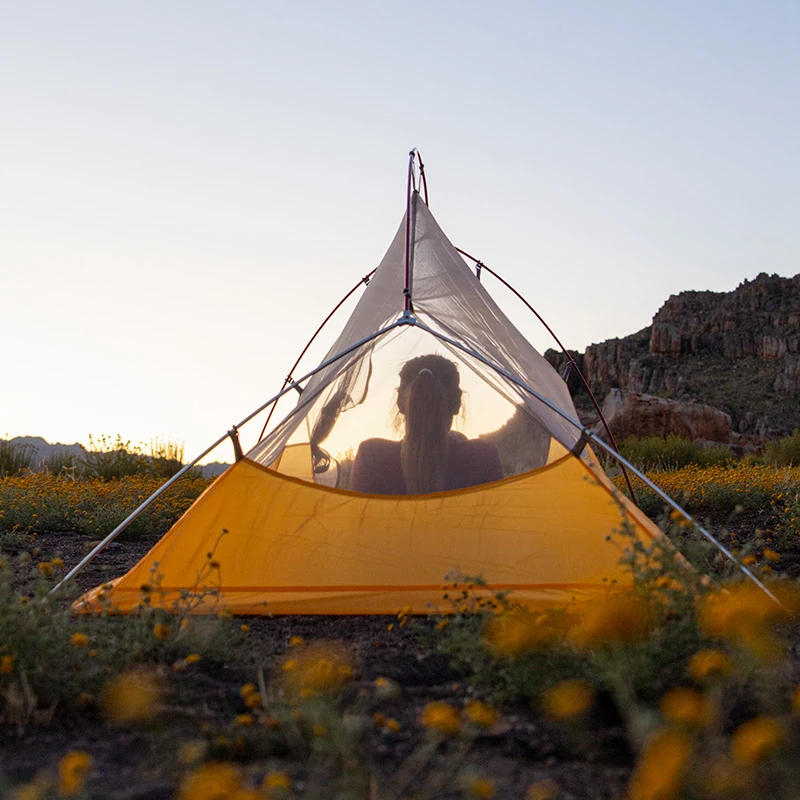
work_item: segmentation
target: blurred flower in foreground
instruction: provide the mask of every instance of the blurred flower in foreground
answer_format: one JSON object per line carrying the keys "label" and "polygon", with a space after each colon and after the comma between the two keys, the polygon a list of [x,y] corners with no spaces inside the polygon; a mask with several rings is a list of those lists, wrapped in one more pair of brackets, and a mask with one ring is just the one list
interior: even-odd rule
{"label": "blurred flower in foreground", "polygon": [[464,786],[467,792],[467,796],[479,800],[490,800],[496,796],[496,786],[494,781],[490,778],[479,776],[472,776],[464,779]]}
{"label": "blurred flower in foreground", "polygon": [[628,789],[627,800],[674,800],[678,797],[684,775],[688,766],[692,748],[690,739],[681,732],[659,730],[653,734],[646,744],[637,764]]}
{"label": "blurred flower in foreground", "polygon": [[450,736],[454,736],[459,733],[461,726],[461,719],[457,710],[445,702],[435,701],[426,705],[421,716],[421,721],[425,728],[440,733]]}
{"label": "blurred flower in foreground", "polygon": [[731,754],[734,761],[740,764],[750,766],[757,763],[778,749],[785,737],[785,731],[779,720],[771,717],[761,716],[744,723],[734,733],[731,740]]}
{"label": "blurred flower in foreground", "polygon": [[101,697],[101,706],[106,715],[113,720],[126,723],[145,722],[150,721],[157,712],[161,696],[161,686],[156,676],[146,671],[132,671],[121,675],[111,681],[104,687]]}
{"label": "blurred flower in foreground", "polygon": [[530,785],[525,796],[525,800],[557,800],[559,790],[557,784],[550,780],[541,780]]}
{"label": "blurred flower in foreground", "polygon": [[492,728],[498,722],[498,712],[493,708],[485,703],[477,700],[473,700],[466,705],[464,709],[464,714],[467,720],[474,725],[480,728]]}
{"label": "blurred flower in foreground", "polygon": [[588,684],[579,680],[568,680],[560,683],[546,690],[543,696],[543,705],[548,716],[560,720],[572,719],[585,713],[591,706],[593,699],[593,690]]}
{"label": "blurred flower in foreground", "polygon": [[298,645],[292,648],[292,658],[282,664],[282,680],[289,691],[304,698],[336,691],[353,678],[352,659],[349,652],[342,647],[329,643],[322,643],[306,646]]}
{"label": "blurred flower in foreground", "polygon": [[490,619],[486,626],[483,636],[485,642],[496,654],[503,656],[516,656],[529,650],[543,645],[552,637],[553,632],[544,622],[544,618],[540,615],[535,615],[525,609],[515,608]]}
{"label": "blurred flower in foreground", "polygon": [[290,777],[285,772],[277,771],[271,771],[266,774],[262,782],[261,787],[266,794],[268,800],[288,797],[292,784]]}
{"label": "blurred flower in foreground", "polygon": [[688,675],[697,681],[703,681],[732,674],[733,665],[729,656],[721,650],[709,648],[699,651],[693,655],[688,664]]}
{"label": "blurred flower in foreground", "polygon": [[184,776],[179,788],[176,800],[224,800],[235,795],[242,787],[242,781],[240,771],[234,765],[223,762],[212,762],[201,766]]}
{"label": "blurred flower in foreground", "polygon": [[702,601],[699,610],[699,626],[710,637],[723,639],[742,647],[758,658],[769,659],[776,657],[779,651],[769,629],[770,624],[789,618],[798,611],[798,596],[796,588],[776,583],[768,587],[780,602],[777,602],[759,587],[752,584],[736,584],[712,593]]}
{"label": "blurred flower in foreground", "polygon": [[678,687],[670,690],[661,698],[660,707],[665,719],[674,724],[701,727],[705,726],[711,722],[713,712],[709,703],[705,697],[693,689]]}
{"label": "blurred flower in foreground", "polygon": [[646,636],[649,626],[648,614],[641,601],[630,595],[616,595],[596,600],[584,610],[580,624],[575,632],[575,638],[579,644],[591,648],[608,644],[628,643],[642,639]]}
{"label": "blurred flower in foreground", "polygon": [[73,751],[66,754],[60,761],[58,766],[59,794],[61,798],[72,798],[79,794],[86,782],[92,766],[92,760],[88,753],[81,751]]}

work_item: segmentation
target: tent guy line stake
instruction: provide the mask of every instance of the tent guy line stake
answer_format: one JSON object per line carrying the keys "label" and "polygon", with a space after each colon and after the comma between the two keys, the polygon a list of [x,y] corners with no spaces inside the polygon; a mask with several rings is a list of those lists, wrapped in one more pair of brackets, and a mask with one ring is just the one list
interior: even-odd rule
{"label": "tent guy line stake", "polygon": [[610,446],[594,434],[579,421],[574,419],[523,381],[515,377],[477,352],[417,321],[417,327],[476,359],[530,394],[563,419],[574,427],[590,442],[596,444],[640,479],[662,499],[666,504],[686,518],[701,534],[742,571],[744,575],[753,582],[778,605],[782,605],[772,592],[743,564],[735,558],[731,552],[687,512],[636,467]]}
{"label": "tent guy line stake", "polygon": [[[231,431],[228,431],[215,442],[183,467],[142,503],[99,543],[47,593],[52,594],[78,573],[131,524],[136,518],[171,486],[184,475],[203,458],[208,455],[231,436]],[[413,325],[418,322],[413,317],[405,316],[347,348],[340,353],[326,360],[294,383],[299,384],[363,346],[394,329],[407,325]],[[283,387],[281,391],[237,424],[230,430],[238,430],[260,413],[287,393],[293,390],[293,385]]]}

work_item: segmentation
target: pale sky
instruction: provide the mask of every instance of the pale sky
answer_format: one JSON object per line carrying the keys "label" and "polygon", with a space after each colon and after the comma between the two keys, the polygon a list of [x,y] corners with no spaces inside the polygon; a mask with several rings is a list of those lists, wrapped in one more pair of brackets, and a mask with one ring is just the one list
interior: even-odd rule
{"label": "pale sky", "polygon": [[[432,212],[454,244],[475,254],[517,286],[572,349],[644,328],[668,296],[687,289],[728,291],[761,272],[790,276],[800,272],[800,102],[800,5],[795,2],[435,2],[266,2],[0,0],[0,305],[5,332],[0,384],[0,436],[37,435],[64,443],[116,432],[136,443],[158,435],[185,442],[187,457],[196,454],[275,392],[299,350],[334,303],[381,259],[404,213],[407,152],[417,146],[426,162]],[[541,351],[551,345],[546,335],[500,292],[495,295]],[[339,316],[329,330],[328,344],[345,320]],[[214,456],[230,461],[229,447]]]}

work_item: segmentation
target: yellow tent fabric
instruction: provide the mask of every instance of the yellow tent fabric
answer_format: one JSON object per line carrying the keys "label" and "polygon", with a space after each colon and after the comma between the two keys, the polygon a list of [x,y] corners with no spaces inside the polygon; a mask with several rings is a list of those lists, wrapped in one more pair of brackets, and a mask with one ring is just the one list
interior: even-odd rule
{"label": "yellow tent fabric", "polygon": [[625,517],[634,534],[646,541],[663,535],[647,517],[621,497],[593,460],[565,454],[541,469],[462,491],[412,496],[377,496],[327,488],[279,473],[244,457],[219,478],[139,564],[109,587],[95,589],[78,602],[83,608],[97,608],[104,604],[123,613],[138,607],[146,584],[153,604],[172,608],[176,602],[192,606],[195,613],[225,610],[237,614],[395,614],[401,609],[420,614],[448,608],[442,597],[442,582],[454,569],[466,576],[481,576],[491,590],[510,590],[514,598],[533,608],[550,607],[608,592],[611,586],[630,586],[631,576],[620,564],[621,548],[631,541],[616,536]]}

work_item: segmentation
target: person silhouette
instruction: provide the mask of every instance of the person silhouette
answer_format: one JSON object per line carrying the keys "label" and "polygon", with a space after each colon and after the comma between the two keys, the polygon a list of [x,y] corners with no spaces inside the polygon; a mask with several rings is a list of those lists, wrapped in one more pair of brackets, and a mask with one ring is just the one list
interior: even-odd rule
{"label": "person silhouette", "polygon": [[395,495],[424,494],[465,488],[501,479],[503,474],[498,451],[494,444],[478,439],[469,439],[452,429],[453,420],[461,409],[462,397],[458,368],[455,363],[437,354],[428,354],[409,359],[400,370],[400,384],[397,391],[397,410],[404,422],[404,436],[401,442],[373,437],[360,444],[354,460],[351,477],[351,489],[358,492]]}

